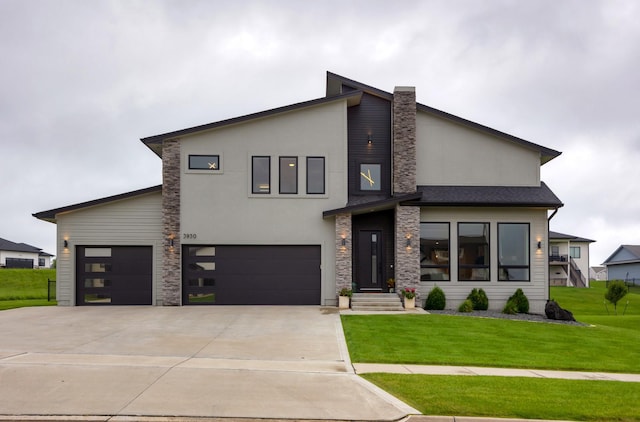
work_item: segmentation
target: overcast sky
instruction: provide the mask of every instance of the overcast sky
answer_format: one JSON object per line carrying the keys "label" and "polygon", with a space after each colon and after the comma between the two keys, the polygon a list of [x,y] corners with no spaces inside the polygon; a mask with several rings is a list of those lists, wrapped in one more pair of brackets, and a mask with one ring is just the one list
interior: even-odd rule
{"label": "overcast sky", "polygon": [[419,102],[562,152],[561,156],[542,167],[542,178],[565,204],[551,221],[551,230],[597,240],[591,247],[591,265],[601,264],[620,244],[640,244],[640,4],[637,0],[435,1],[240,1],[130,1],[0,0],[0,237],[37,246],[55,255],[55,225],[35,219],[32,213],[161,184],[161,160],[140,142],[140,138],[273,108],[324,96],[326,70],[390,92],[398,85],[415,85]]}

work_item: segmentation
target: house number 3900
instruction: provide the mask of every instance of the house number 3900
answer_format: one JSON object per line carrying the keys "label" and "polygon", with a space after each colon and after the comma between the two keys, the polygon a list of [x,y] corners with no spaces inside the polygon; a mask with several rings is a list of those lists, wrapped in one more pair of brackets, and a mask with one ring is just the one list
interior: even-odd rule
{"label": "house number 3900", "polygon": [[197,238],[197,235],[194,233],[183,233],[183,239],[190,239],[192,240]]}

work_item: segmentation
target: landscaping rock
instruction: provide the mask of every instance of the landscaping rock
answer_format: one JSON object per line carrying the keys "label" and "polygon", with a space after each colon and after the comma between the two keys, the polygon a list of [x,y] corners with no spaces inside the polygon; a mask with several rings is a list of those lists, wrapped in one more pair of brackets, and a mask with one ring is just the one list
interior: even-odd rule
{"label": "landscaping rock", "polygon": [[545,306],[545,314],[548,319],[558,320],[565,321],[575,321],[575,319],[570,311],[564,309],[560,307],[558,303],[552,300],[548,300]]}

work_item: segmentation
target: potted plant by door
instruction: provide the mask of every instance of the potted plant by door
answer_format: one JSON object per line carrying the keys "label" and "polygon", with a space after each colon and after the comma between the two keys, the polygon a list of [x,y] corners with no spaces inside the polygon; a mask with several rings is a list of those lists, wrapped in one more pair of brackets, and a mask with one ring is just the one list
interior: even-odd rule
{"label": "potted plant by door", "polygon": [[414,309],[415,307],[416,288],[405,288],[402,290],[402,294],[404,298],[404,305],[405,309]]}
{"label": "potted plant by door", "polygon": [[395,291],[395,282],[394,278],[389,278],[387,281],[388,288],[388,292],[390,293],[394,293]]}
{"label": "potted plant by door", "polygon": [[352,295],[352,290],[347,288],[342,288],[339,294],[339,308],[342,309],[348,309],[350,304],[350,299]]}

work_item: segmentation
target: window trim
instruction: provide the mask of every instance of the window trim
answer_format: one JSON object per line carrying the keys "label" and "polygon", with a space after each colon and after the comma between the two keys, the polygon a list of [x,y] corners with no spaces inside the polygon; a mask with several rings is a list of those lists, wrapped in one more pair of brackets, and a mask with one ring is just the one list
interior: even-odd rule
{"label": "window trim", "polygon": [[[459,282],[491,282],[491,223],[487,221],[462,221],[457,223],[456,229],[457,227],[456,237],[458,253],[457,254],[457,278]],[[485,260],[486,264],[481,265],[477,264],[467,264],[461,265],[460,261],[462,248],[461,249],[460,234],[460,226],[467,224],[481,224],[487,226],[486,240],[487,252],[488,256]],[[484,269],[487,273],[486,279],[472,279],[474,278],[465,279],[461,278],[462,269]]]}
{"label": "window trim", "polygon": [[[251,157],[251,173],[252,171],[251,180],[251,190],[252,194],[261,195],[271,195],[271,156],[265,155],[255,155]],[[259,159],[257,158],[263,159],[267,159],[268,164],[267,169],[268,187],[268,191],[256,191],[255,187],[256,185],[255,163],[255,159]]]}
{"label": "window trim", "polygon": [[[306,156],[306,189],[305,193],[309,195],[326,195],[326,158],[323,156]],[[309,169],[309,165],[310,159],[322,159],[322,192],[310,192],[309,184],[310,178]]]}
{"label": "window trim", "polygon": [[[279,194],[284,195],[294,195],[298,194],[299,179],[298,174],[299,167],[298,162],[298,156],[279,156],[278,165],[279,163]],[[295,163],[294,162],[294,167],[295,187],[294,191],[283,192],[283,159],[293,159]]]}
{"label": "window trim", "polygon": [[[497,222],[497,244],[498,248],[497,259],[498,281],[501,282],[531,282],[531,225],[529,222]],[[526,242],[527,248],[527,265],[502,265],[500,258],[500,225],[527,225],[527,238]],[[527,269],[528,277],[527,279],[503,279],[501,275],[501,271],[503,268],[508,269],[508,268],[519,269]]]}
{"label": "window trim", "polygon": [[[422,258],[420,262],[420,266],[421,272],[423,268],[430,269],[444,269],[446,270],[445,274],[449,277],[445,280],[422,280],[422,273],[419,281],[432,282],[451,282],[451,260],[452,256],[451,251],[451,222],[447,221],[420,221],[420,227],[423,224],[447,224],[447,240],[448,244],[447,248],[448,258],[446,265],[422,265]],[[420,238],[420,253],[422,253],[422,235]]]}

